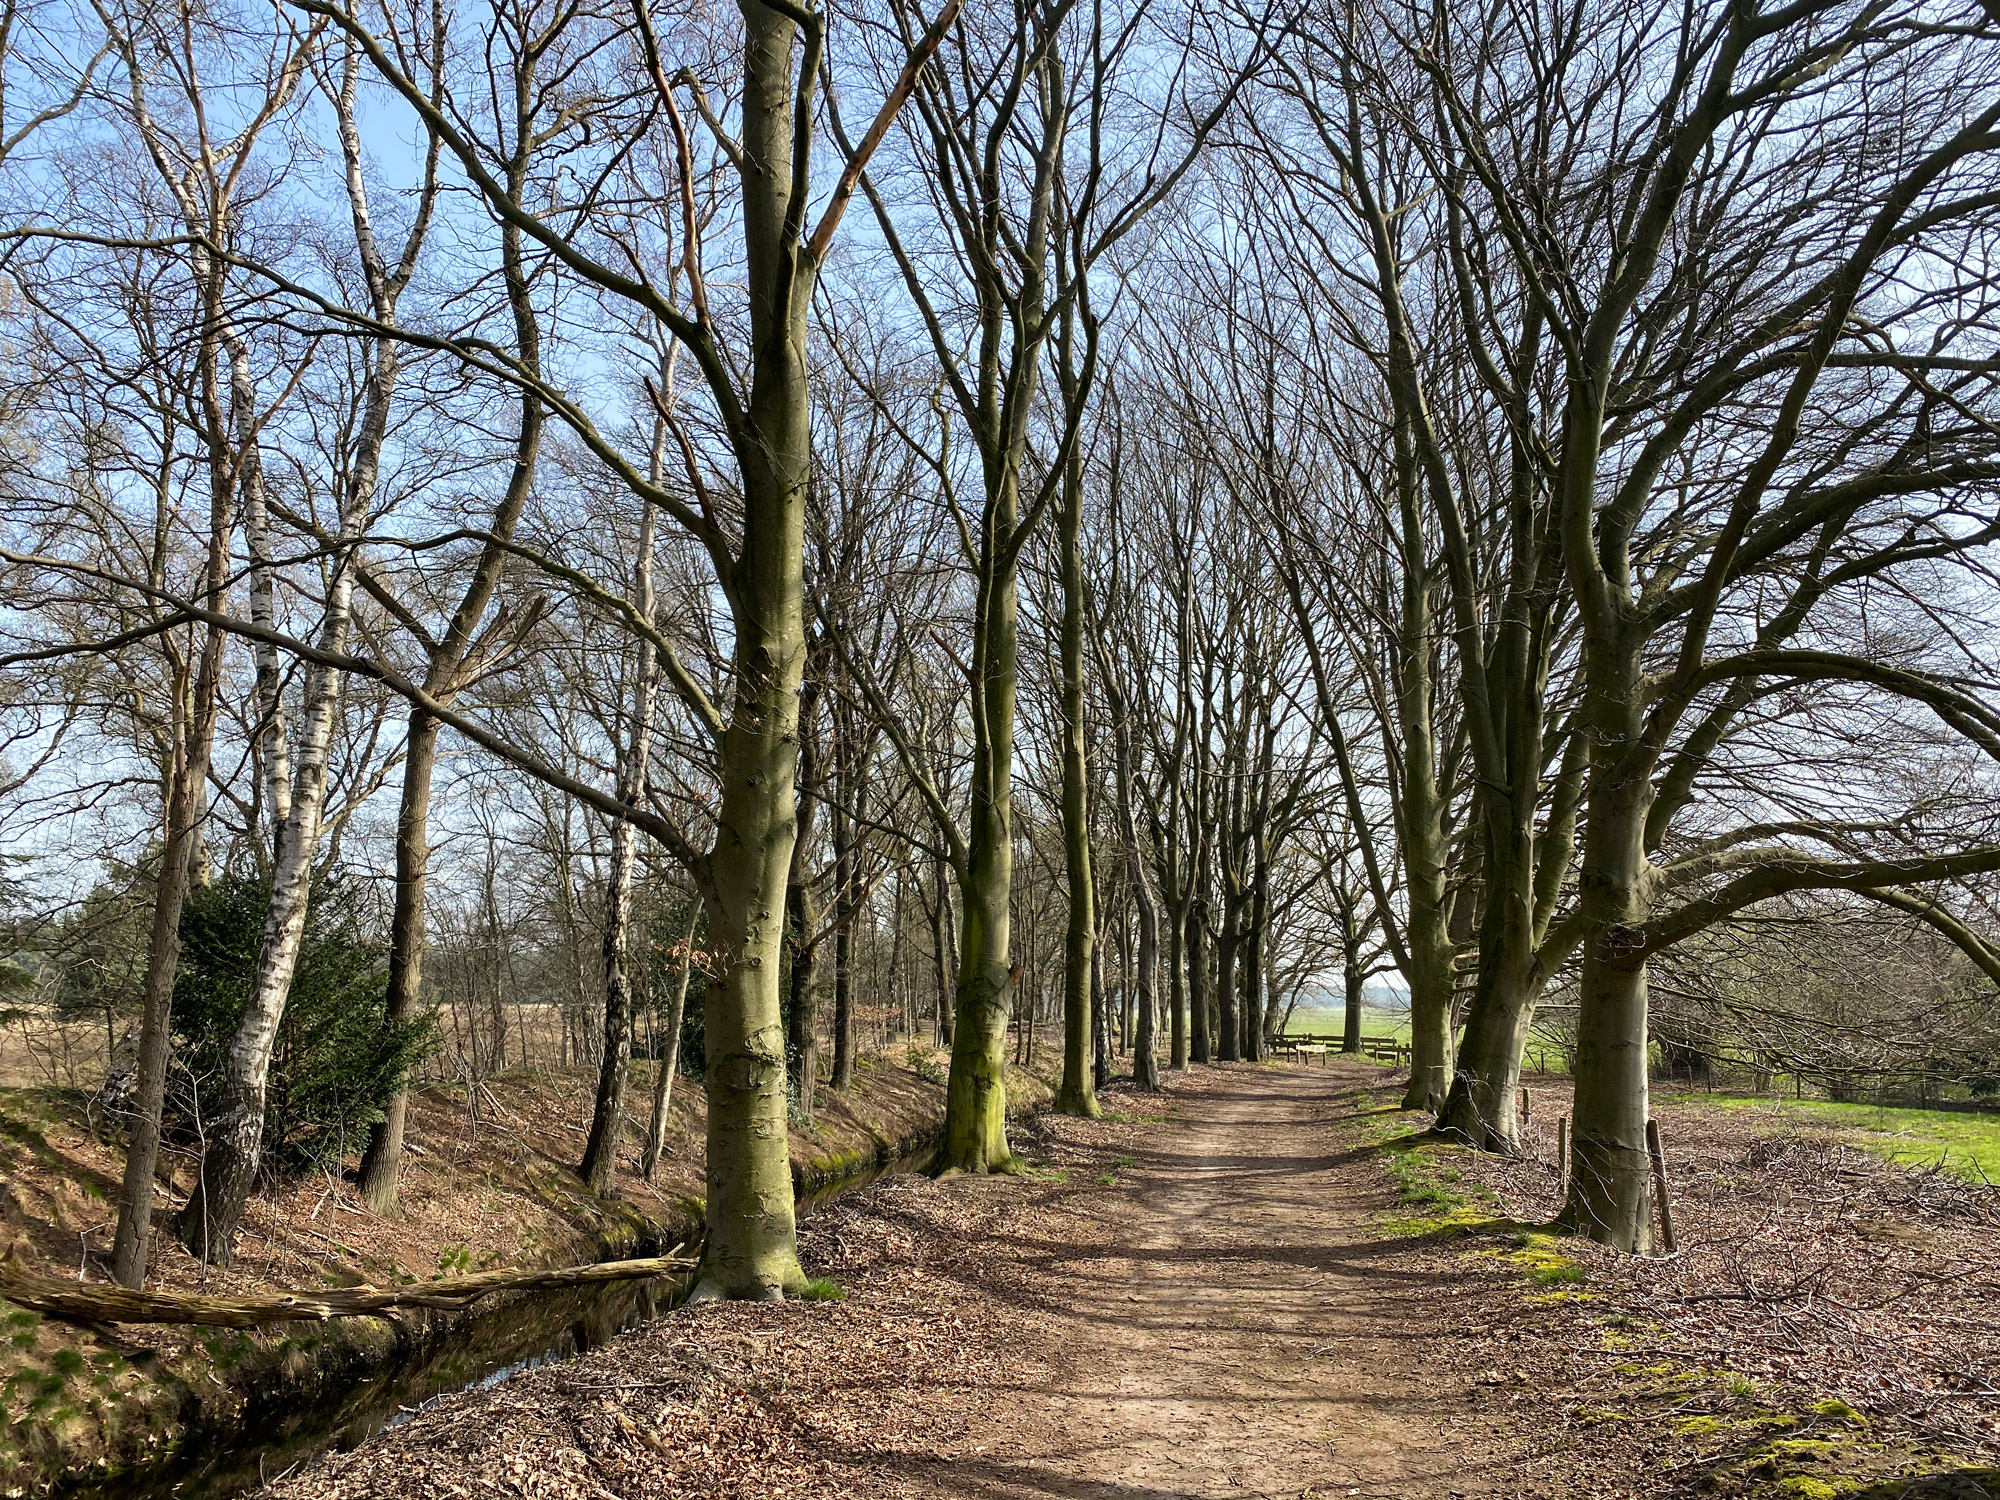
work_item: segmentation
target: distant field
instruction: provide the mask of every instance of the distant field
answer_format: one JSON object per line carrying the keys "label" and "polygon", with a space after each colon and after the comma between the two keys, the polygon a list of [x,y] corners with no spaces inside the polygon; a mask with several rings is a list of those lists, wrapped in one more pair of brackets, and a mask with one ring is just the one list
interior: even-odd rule
{"label": "distant field", "polygon": [[1959,1176],[2000,1183],[2000,1113],[1990,1114],[1813,1101],[1775,1101],[1763,1098],[1701,1095],[1681,1096],[1689,1103],[1707,1103],[1757,1111],[1780,1121],[1789,1120],[1841,1127],[1855,1143],[1889,1159],[1920,1167],[1941,1166]]}
{"label": "distant field", "polygon": [[[1345,1024],[1344,1011],[1337,1007],[1307,1007],[1302,1005],[1292,1013],[1288,1029],[1291,1033],[1340,1034]],[[1364,1004],[1362,1019],[1362,1031],[1365,1036],[1390,1037],[1402,1042],[1410,1040],[1410,1025],[1408,1013],[1382,1010]]]}

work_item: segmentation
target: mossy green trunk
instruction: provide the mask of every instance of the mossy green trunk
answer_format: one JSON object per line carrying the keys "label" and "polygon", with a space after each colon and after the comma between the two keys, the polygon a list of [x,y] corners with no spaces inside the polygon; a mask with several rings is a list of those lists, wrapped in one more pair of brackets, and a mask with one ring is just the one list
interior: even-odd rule
{"label": "mossy green trunk", "polygon": [[1484,874],[1487,896],[1480,929],[1480,969],[1458,1054],[1456,1072],[1439,1118],[1438,1128],[1476,1148],[1513,1154],[1520,1150],[1517,1101],[1522,1055],[1541,985],[1534,931],[1533,830],[1509,815],[1505,799],[1495,798],[1487,808]]}
{"label": "mossy green trunk", "polygon": [[955,1020],[943,1142],[938,1161],[939,1171],[972,1173],[1005,1172],[1016,1169],[1006,1136],[1006,1031],[1010,1008],[1009,942],[1011,859],[1009,840],[1001,837],[977,841],[965,888]]}
{"label": "mossy green trunk", "polygon": [[1018,516],[1018,454],[1011,455],[990,470],[991,514],[983,533],[974,660],[974,736],[969,836],[962,878],[961,938],[951,1065],[939,1170],[975,1173],[1015,1170],[1006,1135],[1006,1031],[1012,1000],[1010,940],[1012,864],[1011,807],[1012,754],[1018,672],[1018,592],[1014,563],[1002,553]]}
{"label": "mossy green trunk", "polygon": [[708,860],[709,948],[721,971],[707,986],[704,1004],[707,1061],[706,1242],[695,1296],[768,1299],[802,1287],[788,1150],[785,1039],[779,998],[786,891],[797,829],[795,802],[800,690],[804,668],[803,546],[811,441],[806,327],[814,271],[787,216],[795,186],[793,51],[797,28],[788,16],[751,0],[746,3],[742,142],[745,246],[751,329],[750,391],[734,446],[743,486],[743,531],[732,587],[733,692],[719,759],[720,793],[714,846]]}
{"label": "mossy green trunk", "polygon": [[1630,1253],[1645,1253],[1651,1246],[1650,1170],[1645,1134],[1649,1108],[1648,1051],[1648,980],[1643,946],[1654,890],[1644,839],[1652,798],[1651,761],[1641,753],[1645,682],[1638,651],[1596,634],[1586,644],[1586,717],[1590,739],[1590,760],[1579,892],[1586,933],[1581,968],[1569,1191],[1561,1218],[1573,1231]]}

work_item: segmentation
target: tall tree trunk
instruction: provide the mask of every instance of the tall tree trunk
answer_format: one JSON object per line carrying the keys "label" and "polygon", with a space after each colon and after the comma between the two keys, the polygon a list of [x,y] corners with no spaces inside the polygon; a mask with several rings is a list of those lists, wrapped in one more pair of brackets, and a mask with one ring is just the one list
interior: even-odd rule
{"label": "tall tree trunk", "polygon": [[1265,995],[1267,978],[1265,970],[1269,922],[1268,875],[1260,833],[1253,838],[1257,849],[1251,884],[1248,932],[1243,958],[1244,981],[1242,1006],[1243,1056],[1245,1061],[1261,1061],[1265,1054]]}
{"label": "tall tree trunk", "polygon": [[960,952],[952,1058],[939,1167],[946,1172],[985,1173],[1019,1170],[1007,1142],[1005,1077],[1007,1030],[1012,1000],[1010,936],[1012,888],[1011,784],[1018,666],[1018,585],[1012,555],[1004,556],[1018,518],[1018,467],[1011,462],[997,478],[997,495],[983,536],[973,671],[974,736],[969,838],[963,875]]}
{"label": "tall tree trunk", "polygon": [[[602,1050],[592,1118],[579,1173],[593,1192],[604,1193],[610,1184],[624,1121],[624,1099],[629,1079],[633,1023],[629,966],[629,934],[637,832],[629,819],[613,822],[605,902],[605,928],[602,947],[605,991]],[[620,802],[635,810],[645,801],[649,780],[652,727],[660,670],[651,641],[642,636],[637,644],[630,738],[620,769]],[[654,612],[653,557],[655,538],[655,507],[642,503],[633,577],[633,605],[642,618],[652,620]],[[660,473],[666,434],[656,420],[652,464],[655,477]]]}
{"label": "tall tree trunk", "polygon": [[680,972],[663,1025],[662,1054],[656,1061],[652,1106],[645,1145],[641,1160],[641,1174],[648,1183],[653,1181],[663,1152],[666,1128],[671,1112],[673,1086],[677,1075],[681,1037],[684,1026],[686,997],[693,965],[693,946],[700,915],[699,902],[690,900],[687,930],[682,941]]}
{"label": "tall tree trunk", "polygon": [[[428,869],[428,816],[441,724],[421,707],[410,710],[395,840],[395,868],[385,1009],[388,1025],[399,1026],[415,1015],[420,1004],[426,941],[424,912]],[[399,1181],[407,1123],[408,1090],[399,1089],[385,1107],[384,1118],[373,1126],[361,1161],[358,1184],[362,1199],[381,1217],[400,1216]]]}
{"label": "tall tree trunk", "polygon": [[1136,1085],[1149,1091],[1158,1089],[1156,993],[1158,914],[1140,847],[1133,788],[1137,773],[1128,706],[1124,694],[1107,669],[1106,682],[1112,711],[1117,772],[1116,802],[1125,849],[1129,884],[1137,919],[1136,952],[1128,983],[1135,1012],[1132,1054],[1132,1075]]}
{"label": "tall tree trunk", "polygon": [[[426,938],[425,913],[429,853],[428,818],[441,726],[426,710],[411,708],[395,845],[395,873],[385,1014],[389,1026],[405,1025],[421,1007]],[[502,579],[508,554],[503,543],[512,536],[532,488],[544,415],[539,397],[524,392],[507,491],[490,524],[495,539],[486,544],[426,672],[425,690],[445,702],[454,696],[468,666],[477,664],[477,632]],[[402,1088],[387,1103],[384,1119],[373,1127],[360,1166],[359,1191],[372,1210],[387,1218],[400,1214],[398,1193],[408,1106],[408,1088]],[[517,245],[511,257],[509,280],[523,362],[529,369],[539,368],[539,336]]]}
{"label": "tall tree trunk", "polygon": [[1436,836],[1424,836],[1405,850],[1407,916],[1405,939],[1411,963],[1409,978],[1412,1034],[1412,1074],[1403,1102],[1404,1109],[1438,1110],[1449,1093],[1451,1074],[1451,1023],[1454,983],[1442,834],[1421,819],[1419,825]]}
{"label": "tall tree trunk", "polygon": [[1112,1075],[1112,1065],[1109,1014],[1104,995],[1102,942],[1098,941],[1092,947],[1090,982],[1092,1050],[1092,1073],[1094,1085],[1100,1089],[1108,1084]]}
{"label": "tall tree trunk", "polygon": [[[114,1234],[112,1275],[121,1286],[142,1288],[150,1258],[154,1188],[171,1051],[171,1005],[180,949],[180,924],[187,892],[206,872],[204,828],[208,807],[208,776],[218,718],[224,632],[214,624],[205,628],[190,680],[177,672],[167,775],[162,850],[149,935],[131,1125]],[[218,269],[207,265],[202,287],[205,314],[198,353],[202,396],[210,430],[208,471],[210,512],[201,601],[211,610],[225,608],[236,497],[235,465],[226,460],[219,378],[222,281]]]}
{"label": "tall tree trunk", "polygon": [[1212,1061],[1206,932],[1206,901],[1199,896],[1189,904],[1186,921],[1186,965],[1192,1061],[1206,1065]]}
{"label": "tall tree trunk", "polygon": [[1082,489],[1066,472],[1059,528],[1062,593],[1060,636],[1061,686],[1061,808],[1068,896],[1068,916],[1064,954],[1064,1064],[1055,1108],[1061,1113],[1090,1117],[1101,1114],[1094,1087],[1091,981],[1097,920],[1091,858],[1084,711],[1084,585],[1081,547]]}
{"label": "tall tree trunk", "polygon": [[1342,1053],[1359,1054],[1362,1049],[1362,1032],[1364,1001],[1364,973],[1362,968],[1359,939],[1349,913],[1344,932],[1343,976],[1344,1004]]}
{"label": "tall tree trunk", "polygon": [[1646,1253],[1651,1243],[1649,1160],[1645,1135],[1649,1109],[1648,1050],[1648,976],[1642,949],[1653,898],[1653,878],[1644,842],[1652,798],[1651,763],[1641,752],[1646,701],[1640,652],[1598,635],[1586,642],[1586,713],[1590,761],[1579,894],[1585,935],[1581,969],[1569,1190],[1560,1220],[1574,1231],[1631,1253]]}
{"label": "tall tree trunk", "polygon": [[1132,1077],[1137,1087],[1155,1091],[1159,1086],[1155,976],[1158,968],[1157,941],[1157,913],[1151,896],[1142,879],[1135,876],[1134,892],[1137,909],[1137,928],[1135,962],[1132,990],[1135,1013],[1135,1031],[1132,1054]]}
{"label": "tall tree trunk", "polygon": [[797,872],[789,884],[786,895],[790,954],[789,977],[790,985],[787,1051],[790,1073],[790,1090],[800,1115],[809,1122],[815,1117],[818,1059],[818,995],[819,945],[814,936],[820,914],[804,872]]}
{"label": "tall tree trunk", "polygon": [[803,694],[797,780],[797,830],[785,894],[786,945],[789,956],[789,987],[786,1044],[789,1097],[806,1121],[815,1117],[819,1048],[820,909],[813,895],[807,861],[824,775],[814,741],[803,729],[812,722],[818,684],[809,682]]}
{"label": "tall tree trunk", "polygon": [[1484,808],[1485,848],[1480,868],[1486,897],[1480,923],[1480,965],[1459,1051],[1456,1075],[1438,1121],[1439,1130],[1475,1148],[1513,1154],[1520,1150],[1517,1102],[1524,1048],[1546,974],[1538,949],[1533,802],[1525,819],[1515,816],[1508,798],[1493,797]]}
{"label": "tall tree trunk", "polygon": [[1232,896],[1224,901],[1223,921],[1217,936],[1217,996],[1219,1008],[1218,1061],[1233,1062],[1241,1060],[1241,1030],[1238,1004],[1241,981],[1241,969],[1238,961],[1241,942],[1239,900]]}
{"label": "tall tree trunk", "polygon": [[[171,1001],[180,948],[179,927],[187,893],[198,877],[209,765],[217,719],[223,633],[213,626],[206,628],[190,692],[178,688],[167,788],[165,828],[148,943],[132,1115],[113,1246],[112,1275],[117,1284],[136,1289],[144,1284],[150,1254],[154,1189],[171,1046]],[[211,608],[219,607],[228,572],[229,494],[218,486],[213,505],[204,594]]]}
{"label": "tall tree trunk", "polygon": [[950,1048],[953,1043],[955,961],[952,941],[956,926],[952,912],[946,860],[940,858],[934,865],[934,903],[932,913],[932,922],[936,961],[936,1041],[943,1047]]}
{"label": "tall tree trunk", "polygon": [[852,1085],[855,1062],[853,957],[856,910],[852,901],[843,903],[837,910],[834,937],[834,995],[832,1089],[845,1093]]}

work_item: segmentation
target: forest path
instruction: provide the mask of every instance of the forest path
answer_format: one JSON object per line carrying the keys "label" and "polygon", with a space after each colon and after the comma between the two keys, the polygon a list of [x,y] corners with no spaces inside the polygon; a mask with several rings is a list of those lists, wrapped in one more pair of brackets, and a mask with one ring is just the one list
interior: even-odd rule
{"label": "forest path", "polygon": [[1425,1331],[1450,1289],[1433,1276],[1401,1266],[1370,1221],[1395,1203],[1379,1166],[1365,1149],[1341,1149],[1339,1122],[1381,1102],[1382,1070],[1338,1059],[1328,1066],[1252,1065],[1216,1069],[1205,1085],[1175,1095],[1176,1117],[1147,1131],[1113,1186],[1069,1199],[1085,1230],[1078,1246],[1018,1241],[1009,1248],[1038,1269],[1033,1282],[1051,1332],[1047,1383],[999,1396],[976,1441],[983,1459],[959,1459],[934,1477],[942,1494],[965,1498],[1094,1497],[1099,1500],[1210,1500],[1214,1497],[1437,1497],[1488,1493],[1480,1426],[1425,1378]]}

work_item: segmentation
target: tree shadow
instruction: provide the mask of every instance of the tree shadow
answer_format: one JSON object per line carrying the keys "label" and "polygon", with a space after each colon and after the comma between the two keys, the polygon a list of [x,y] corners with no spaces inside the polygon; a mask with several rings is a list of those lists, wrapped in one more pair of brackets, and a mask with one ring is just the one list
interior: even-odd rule
{"label": "tree shadow", "polygon": [[1846,1500],[2000,1500],[2000,1468],[1984,1467],[1969,1467],[1913,1478],[1885,1481],[1860,1490],[1843,1490]]}

